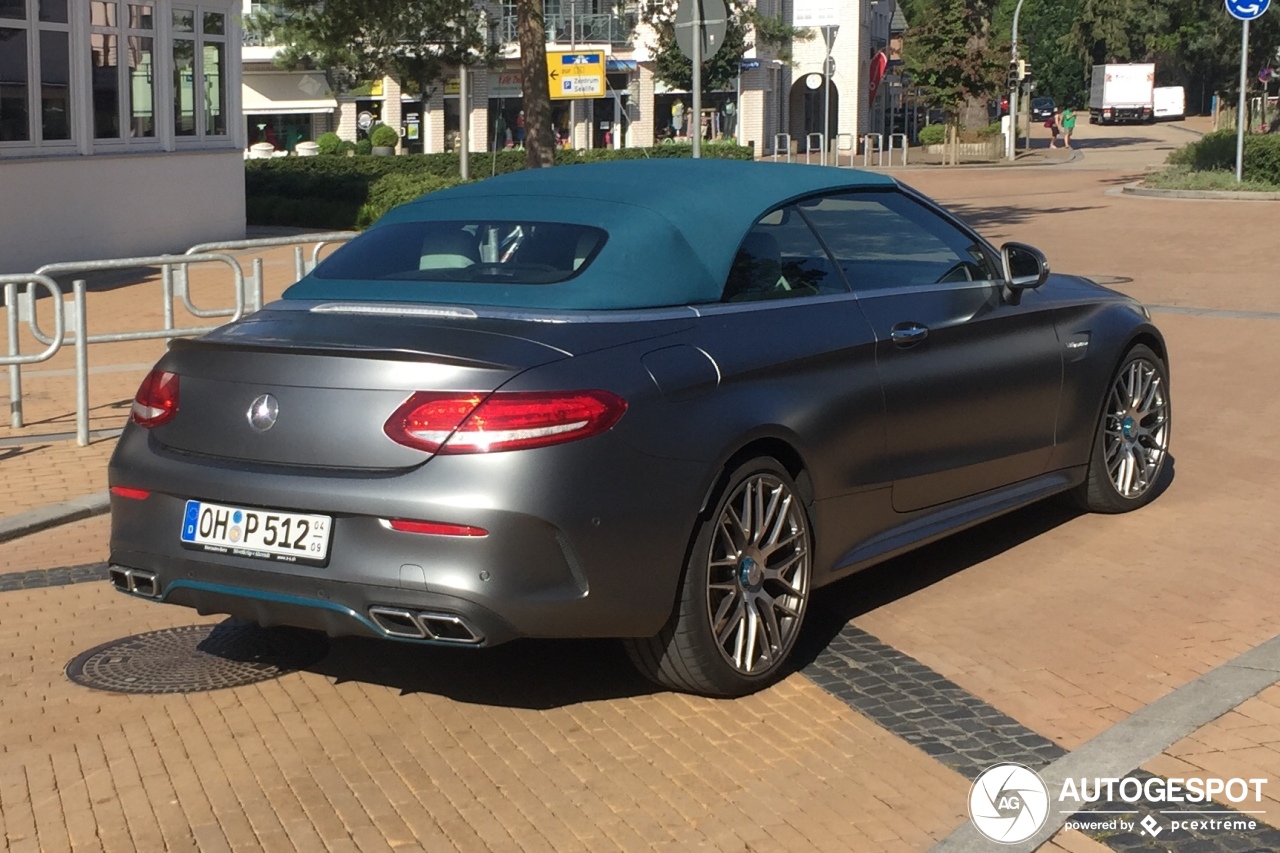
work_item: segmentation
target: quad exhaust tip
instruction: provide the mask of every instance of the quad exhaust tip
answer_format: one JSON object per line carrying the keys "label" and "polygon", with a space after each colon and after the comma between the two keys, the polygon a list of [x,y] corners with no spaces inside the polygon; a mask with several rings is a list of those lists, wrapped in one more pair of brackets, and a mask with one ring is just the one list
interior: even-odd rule
{"label": "quad exhaust tip", "polygon": [[160,594],[160,586],[155,573],[146,571],[115,566],[110,566],[108,570],[109,577],[113,585],[120,591],[148,598],[158,598]]}
{"label": "quad exhaust tip", "polygon": [[484,639],[483,633],[474,627],[462,617],[451,613],[428,611],[413,612],[405,609],[375,606],[369,609],[370,616],[380,629],[389,636],[398,638],[428,640],[444,643],[475,645],[482,643]]}

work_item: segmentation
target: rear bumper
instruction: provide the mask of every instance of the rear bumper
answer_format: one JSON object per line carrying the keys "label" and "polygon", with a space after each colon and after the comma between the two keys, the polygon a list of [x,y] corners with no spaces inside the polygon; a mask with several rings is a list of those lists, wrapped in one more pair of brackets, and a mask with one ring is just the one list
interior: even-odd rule
{"label": "rear bumper", "polygon": [[[164,450],[142,429],[129,428],[121,438],[110,468],[109,482],[151,492],[143,501],[113,495],[110,564],[121,574],[131,570],[153,576],[141,584],[117,583],[125,592],[210,613],[225,613],[264,625],[289,625],[348,635],[487,646],[518,637],[653,636],[669,617],[705,483],[697,466],[641,455],[607,434],[586,441],[528,452],[435,458],[416,470],[360,476],[262,469],[198,459]],[[190,498],[240,506],[329,515],[333,519],[328,564],[317,566],[194,550],[179,543],[185,503]],[[411,534],[387,528],[384,519],[419,519],[482,527],[487,537]]]}

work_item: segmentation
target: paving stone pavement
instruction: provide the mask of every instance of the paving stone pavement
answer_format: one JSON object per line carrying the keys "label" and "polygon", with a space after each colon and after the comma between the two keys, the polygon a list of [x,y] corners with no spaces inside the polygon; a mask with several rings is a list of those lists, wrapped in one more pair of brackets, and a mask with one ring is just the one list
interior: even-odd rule
{"label": "paving stone pavement", "polygon": [[[186,696],[128,696],[91,691],[67,682],[62,667],[94,645],[148,631],[222,620],[122,596],[92,578],[106,555],[109,518],[87,519],[0,546],[0,850],[740,850],[923,851],[965,823],[969,781],[990,756],[1041,762],[1076,747],[1150,702],[1279,632],[1274,571],[1280,402],[1262,389],[1280,387],[1274,330],[1280,297],[1264,265],[1240,262],[1270,240],[1269,218],[1230,202],[1173,202],[1108,195],[1177,142],[1177,131],[1157,126],[1106,139],[1103,129],[1084,128],[1081,157],[1066,165],[1035,169],[903,171],[903,180],[950,204],[993,240],[1019,239],[1045,248],[1055,269],[1093,274],[1149,302],[1182,310],[1156,314],[1172,350],[1175,478],[1157,502],[1130,517],[1082,516],[1056,503],[1030,508],[864,573],[819,593],[797,675],[744,701],[718,702],[651,691],[611,643],[522,643],[475,653],[339,640],[316,666],[256,685]],[[58,435],[73,430],[69,355],[23,373],[30,427],[0,430],[0,516],[102,490],[110,437],[82,449]],[[1268,776],[1280,769],[1280,687],[1273,686],[1144,764],[1151,775]],[[91,348],[93,428],[118,429],[137,384],[164,344]],[[157,321],[159,296],[138,284],[92,292],[90,319],[105,328]],[[1135,841],[1062,830],[1040,849],[1073,853],[1139,849]],[[1266,835],[1190,838],[1161,850],[1277,849]],[[1268,830],[1280,821],[1280,788],[1273,782],[1263,806]],[[200,305],[219,301],[218,281],[198,283]],[[271,262],[277,276],[291,264],[284,253]]]}

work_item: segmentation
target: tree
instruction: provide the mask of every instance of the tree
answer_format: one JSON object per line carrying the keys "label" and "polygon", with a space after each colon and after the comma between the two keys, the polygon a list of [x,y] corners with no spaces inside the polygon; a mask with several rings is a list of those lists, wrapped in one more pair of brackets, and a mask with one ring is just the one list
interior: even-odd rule
{"label": "tree", "polygon": [[525,135],[526,163],[529,169],[555,165],[555,140],[552,128],[545,36],[543,0],[517,0],[517,26],[521,60],[523,110],[525,119]]}
{"label": "tree", "polygon": [[[726,4],[729,15],[724,38],[718,51],[710,58],[704,60],[702,78],[703,89],[720,90],[733,88],[743,56],[753,43],[747,39],[754,31],[754,43],[759,46],[768,48],[774,56],[784,62],[791,62],[791,43],[812,38],[812,31],[790,26],[781,19],[760,14],[757,9],[747,6],[740,0],[727,0]],[[673,88],[687,90],[692,88],[692,61],[681,52],[675,38],[675,19],[676,3],[671,0],[655,0],[646,8],[645,16],[657,35],[654,63],[655,77]]]}
{"label": "tree", "polygon": [[988,101],[1002,89],[1009,58],[1009,42],[992,35],[992,5],[986,0],[936,0],[928,4],[917,4],[914,9],[920,24],[911,27],[904,42],[904,64],[913,81],[927,90],[934,105],[959,114],[961,125],[970,129],[988,124]]}
{"label": "tree", "polygon": [[275,61],[279,66],[322,68],[337,91],[349,90],[356,82],[388,75],[410,84],[425,100],[434,85],[460,67],[497,62],[497,48],[489,33],[486,21],[471,0],[276,0],[267,11],[251,15],[245,28],[282,48]]}

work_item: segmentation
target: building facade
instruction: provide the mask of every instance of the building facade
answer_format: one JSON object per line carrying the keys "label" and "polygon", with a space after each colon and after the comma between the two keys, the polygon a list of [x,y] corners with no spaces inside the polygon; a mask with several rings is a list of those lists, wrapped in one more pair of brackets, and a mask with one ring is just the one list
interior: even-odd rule
{"label": "building facade", "polygon": [[[811,133],[822,133],[846,146],[866,133],[883,130],[885,90],[871,91],[875,55],[886,49],[894,0],[856,0],[836,4],[839,24],[827,30],[812,29],[792,46],[792,61],[784,63],[763,46],[749,46],[734,84],[720,91],[703,91],[703,123],[712,132],[770,154],[790,137],[793,149],[804,150]],[[691,105],[691,92],[670,87],[655,76],[656,33],[636,0],[544,0],[544,19],[549,53],[600,51],[605,56],[606,88],[599,98],[552,101],[553,125],[562,144],[580,148],[649,146],[671,137],[687,137],[697,123],[681,113]],[[459,101],[460,81],[457,72],[440,81],[422,97],[402,94],[393,78],[377,81],[361,93],[332,95],[315,72],[282,72],[270,65],[276,49],[251,43],[244,47],[246,132],[251,141],[270,141],[285,151],[303,134],[333,130],[346,139],[358,139],[369,121],[380,121],[401,130],[403,150],[429,153],[456,149],[464,111]],[[474,153],[519,145],[523,131],[520,60],[514,0],[482,4],[501,50],[501,67],[469,69],[469,141]],[[795,22],[797,0],[752,0],[761,13]],[[830,85],[823,73],[830,36]],[[246,14],[260,5],[244,2]]]}
{"label": "building facade", "polygon": [[0,272],[26,272],[49,262],[133,256],[178,250],[201,241],[244,236],[243,149],[246,143],[241,122],[240,5],[236,0],[0,0],[0,199]]}

